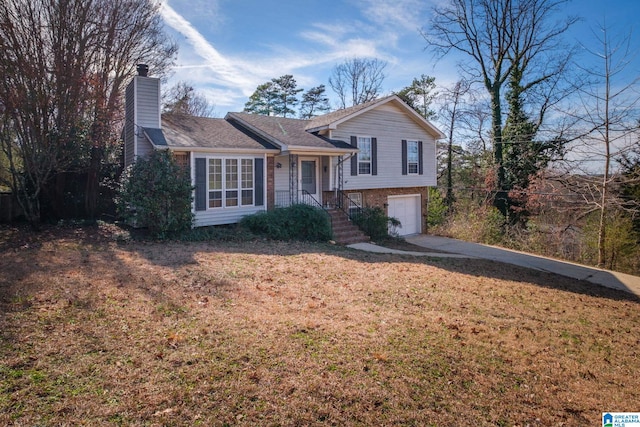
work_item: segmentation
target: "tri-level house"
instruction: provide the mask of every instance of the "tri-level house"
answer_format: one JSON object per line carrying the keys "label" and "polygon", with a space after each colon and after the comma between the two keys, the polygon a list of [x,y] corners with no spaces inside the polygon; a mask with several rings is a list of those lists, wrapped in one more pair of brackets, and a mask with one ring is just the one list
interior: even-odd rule
{"label": "tri-level house", "polygon": [[147,76],[146,66],[138,66],[138,73],[126,89],[126,119],[124,135],[125,166],[155,150],[171,150],[180,162],[190,169],[195,190],[193,208],[196,226],[222,225],[238,222],[243,216],[296,203],[306,203],[327,209],[341,208],[346,214],[363,206],[380,206],[389,215],[401,221],[401,227],[396,231],[401,235],[422,233],[426,216],[425,205],[428,187],[436,185],[436,140],[445,137],[435,126],[418,114],[398,97],[394,95],[306,120],[230,112],[223,119],[161,114],[160,79]]}

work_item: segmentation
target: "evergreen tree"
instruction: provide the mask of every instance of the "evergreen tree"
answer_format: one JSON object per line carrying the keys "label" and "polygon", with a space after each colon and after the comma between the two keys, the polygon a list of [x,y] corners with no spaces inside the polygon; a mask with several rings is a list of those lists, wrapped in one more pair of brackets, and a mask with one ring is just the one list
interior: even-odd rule
{"label": "evergreen tree", "polygon": [[280,77],[272,79],[275,94],[274,107],[274,115],[283,117],[294,116],[296,112],[293,108],[298,104],[297,94],[304,89],[298,89],[296,81],[292,75],[284,75]]}
{"label": "evergreen tree", "polygon": [[296,81],[292,75],[284,75],[278,78],[274,78],[267,82],[258,86],[256,90],[245,105],[244,111],[254,114],[269,115],[284,117],[293,116],[297,112],[293,109],[299,102],[296,95],[304,89],[298,89]]}
{"label": "evergreen tree", "polygon": [[507,98],[509,110],[502,133],[504,148],[504,157],[503,162],[505,178],[503,189],[509,192],[506,198],[507,208],[512,222],[523,222],[529,216],[526,207],[528,197],[527,190],[533,176],[546,167],[555,156],[562,153],[564,142],[560,138],[549,141],[536,141],[536,136],[538,129],[538,125],[532,122],[524,110],[523,89],[521,82],[523,76],[521,67],[515,66],[509,78]]}
{"label": "evergreen tree", "polygon": [[253,114],[270,115],[274,114],[274,107],[276,96],[274,85],[271,81],[266,83],[259,85],[254,93],[250,96],[249,100],[245,105],[244,111]]}
{"label": "evergreen tree", "polygon": [[329,99],[325,92],[325,85],[320,85],[307,90],[303,95],[300,110],[300,118],[306,119],[310,119],[318,115],[320,115],[330,111]]}
{"label": "evergreen tree", "polygon": [[404,88],[396,94],[421,115],[426,119],[430,120],[435,119],[436,115],[435,111],[431,109],[431,103],[438,94],[434,90],[436,86],[435,81],[435,77],[431,77],[423,74],[418,78],[414,78],[411,85]]}

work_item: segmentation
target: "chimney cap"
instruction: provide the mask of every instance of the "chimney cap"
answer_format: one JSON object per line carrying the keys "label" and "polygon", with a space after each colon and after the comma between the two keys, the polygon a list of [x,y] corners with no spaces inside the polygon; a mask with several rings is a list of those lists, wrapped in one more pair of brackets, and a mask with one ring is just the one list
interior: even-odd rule
{"label": "chimney cap", "polygon": [[150,67],[146,64],[138,64],[137,67],[137,71],[139,76],[147,77],[149,68]]}

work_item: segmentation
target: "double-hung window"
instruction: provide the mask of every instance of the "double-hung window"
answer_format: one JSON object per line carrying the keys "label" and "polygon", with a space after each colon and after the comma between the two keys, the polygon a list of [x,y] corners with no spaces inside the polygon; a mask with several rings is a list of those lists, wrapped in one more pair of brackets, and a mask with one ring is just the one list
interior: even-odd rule
{"label": "double-hung window", "polygon": [[358,175],[366,175],[371,174],[372,145],[370,137],[358,137],[357,146],[359,150],[358,155]]}
{"label": "double-hung window", "polygon": [[254,204],[254,170],[253,159],[241,159],[241,202],[242,206]]}
{"label": "double-hung window", "polygon": [[407,141],[407,170],[408,174],[418,174],[419,170],[419,156],[418,141]]}
{"label": "double-hung window", "polygon": [[222,163],[222,159],[209,159],[209,208],[219,208],[223,206],[223,198]]}
{"label": "double-hung window", "polygon": [[222,158],[209,158],[208,162],[209,170],[208,178],[209,190],[209,199],[208,208],[215,208],[246,206],[254,204],[254,170],[253,159]]}

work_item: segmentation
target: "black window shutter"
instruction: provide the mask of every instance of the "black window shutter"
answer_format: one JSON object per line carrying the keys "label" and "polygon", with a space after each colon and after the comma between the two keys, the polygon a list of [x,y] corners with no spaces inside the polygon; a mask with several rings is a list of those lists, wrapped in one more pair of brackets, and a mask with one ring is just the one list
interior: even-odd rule
{"label": "black window shutter", "polygon": [[256,158],[254,161],[254,169],[255,192],[255,206],[264,206],[264,158]]}
{"label": "black window shutter", "polygon": [[371,174],[373,175],[377,175],[377,138],[371,138]]}
{"label": "black window shutter", "polygon": [[406,175],[408,174],[407,167],[407,155],[408,157],[407,150],[407,142],[406,140],[402,140],[402,175]]}
{"label": "black window shutter", "polygon": [[[358,156],[356,152],[351,158],[351,176],[357,176],[358,174]],[[355,136],[351,136],[350,138],[352,146],[357,148],[357,137]]]}
{"label": "black window shutter", "polygon": [[423,175],[424,171],[423,166],[423,143],[422,141],[418,141],[418,158],[419,164],[418,162],[419,171],[419,175]]}
{"label": "black window shutter", "polygon": [[195,158],[195,175],[196,173],[195,182],[195,207],[196,211],[202,211],[206,210],[207,206],[207,201],[206,184],[207,180],[206,165],[206,158]]}

